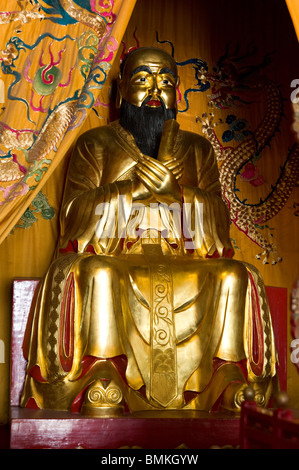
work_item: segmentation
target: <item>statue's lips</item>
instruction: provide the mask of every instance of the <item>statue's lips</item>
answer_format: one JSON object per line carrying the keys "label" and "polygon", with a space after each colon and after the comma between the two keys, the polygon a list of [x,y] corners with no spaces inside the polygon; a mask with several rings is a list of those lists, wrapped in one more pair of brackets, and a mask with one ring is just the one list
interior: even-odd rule
{"label": "statue's lips", "polygon": [[158,100],[151,100],[147,102],[146,105],[147,106],[154,107],[158,107],[162,105],[162,103]]}

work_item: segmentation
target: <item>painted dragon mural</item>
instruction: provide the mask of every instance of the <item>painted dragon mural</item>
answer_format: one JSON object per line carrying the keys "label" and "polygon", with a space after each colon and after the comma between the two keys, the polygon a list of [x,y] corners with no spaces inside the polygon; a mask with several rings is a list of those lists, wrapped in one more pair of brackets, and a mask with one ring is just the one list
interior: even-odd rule
{"label": "painted dragon mural", "polygon": [[[281,121],[284,115],[284,101],[278,85],[258,72],[271,61],[270,55],[266,55],[261,63],[249,67],[242,65],[243,60],[256,53],[256,48],[250,46],[243,56],[238,54],[238,50],[231,54],[227,48],[225,53],[219,60],[211,73],[201,65],[200,72],[200,82],[209,83],[212,93],[209,97],[208,103],[210,107],[224,110],[232,108],[240,104],[248,104],[257,93],[262,93],[265,98],[266,103],[264,115],[254,131],[245,130],[246,122],[230,114],[226,119],[226,123],[230,124],[230,129],[222,134],[222,144],[217,134],[215,128],[217,124],[223,124],[222,120],[213,123],[214,114],[205,112],[202,116],[195,119],[202,124],[202,131],[212,144],[216,154],[219,165],[220,176],[223,192],[223,197],[229,208],[232,223],[262,249],[256,256],[265,263],[274,263],[282,261],[272,240],[265,237],[261,232],[261,226],[274,217],[283,207],[299,179],[299,149],[296,143],[290,148],[283,164],[280,168],[280,173],[277,179],[266,196],[253,204],[240,198],[240,192],[237,186],[237,179],[239,175],[255,186],[263,184],[263,180],[255,165],[256,159],[260,157],[264,149],[269,146],[280,128]],[[236,146],[223,146],[225,142],[232,140],[234,131],[238,134],[237,141],[241,142]]]}

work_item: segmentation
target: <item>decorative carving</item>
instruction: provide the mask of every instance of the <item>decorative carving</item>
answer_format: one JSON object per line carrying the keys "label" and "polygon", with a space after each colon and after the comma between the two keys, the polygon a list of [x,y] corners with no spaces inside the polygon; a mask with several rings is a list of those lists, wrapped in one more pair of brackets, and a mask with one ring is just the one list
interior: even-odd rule
{"label": "decorative carving", "polygon": [[121,404],[123,400],[123,394],[120,388],[114,381],[109,379],[104,378],[94,381],[87,390],[83,407],[83,412],[85,415],[98,416],[104,416],[108,414],[112,416],[114,415],[123,414],[123,407]]}
{"label": "decorative carving", "polygon": [[151,269],[151,288],[152,292],[151,327],[151,343],[152,347],[151,352],[151,396],[163,406],[167,406],[177,395],[176,366],[176,344],[174,331],[173,308],[173,304],[172,300],[173,294],[171,273],[168,266],[160,264]]}

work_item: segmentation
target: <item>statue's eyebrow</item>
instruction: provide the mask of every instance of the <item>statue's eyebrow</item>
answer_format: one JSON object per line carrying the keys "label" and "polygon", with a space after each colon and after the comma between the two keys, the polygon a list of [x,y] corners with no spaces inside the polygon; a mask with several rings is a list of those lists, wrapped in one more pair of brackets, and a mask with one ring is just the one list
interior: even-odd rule
{"label": "statue's eyebrow", "polygon": [[159,72],[159,74],[170,74],[174,76],[172,77],[176,77],[175,73],[172,69],[168,68],[162,68]]}
{"label": "statue's eyebrow", "polygon": [[135,69],[134,70],[131,75],[131,77],[141,71],[144,71],[150,73],[148,74],[152,74],[152,72],[150,68],[147,66],[144,65],[140,66]]}
{"label": "statue's eyebrow", "polygon": [[[144,65],[140,65],[142,66],[139,66],[135,69],[133,71],[130,78],[134,75],[141,71],[144,71],[150,74],[152,74],[152,69],[151,71],[150,67]],[[159,74],[170,74],[174,76],[174,77],[176,76],[175,73],[172,69],[165,67],[166,68],[162,68],[159,72]]]}

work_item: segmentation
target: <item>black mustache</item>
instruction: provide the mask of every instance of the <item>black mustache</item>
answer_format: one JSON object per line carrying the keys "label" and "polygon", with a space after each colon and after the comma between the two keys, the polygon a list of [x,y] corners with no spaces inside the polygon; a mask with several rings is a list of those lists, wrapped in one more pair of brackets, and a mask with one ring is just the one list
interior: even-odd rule
{"label": "black mustache", "polygon": [[[152,95],[151,95],[147,97],[143,102],[141,106],[142,107],[147,105],[147,103],[153,99]],[[161,104],[164,109],[165,109],[165,105],[163,99],[159,97],[158,97],[154,99],[160,101]]]}

